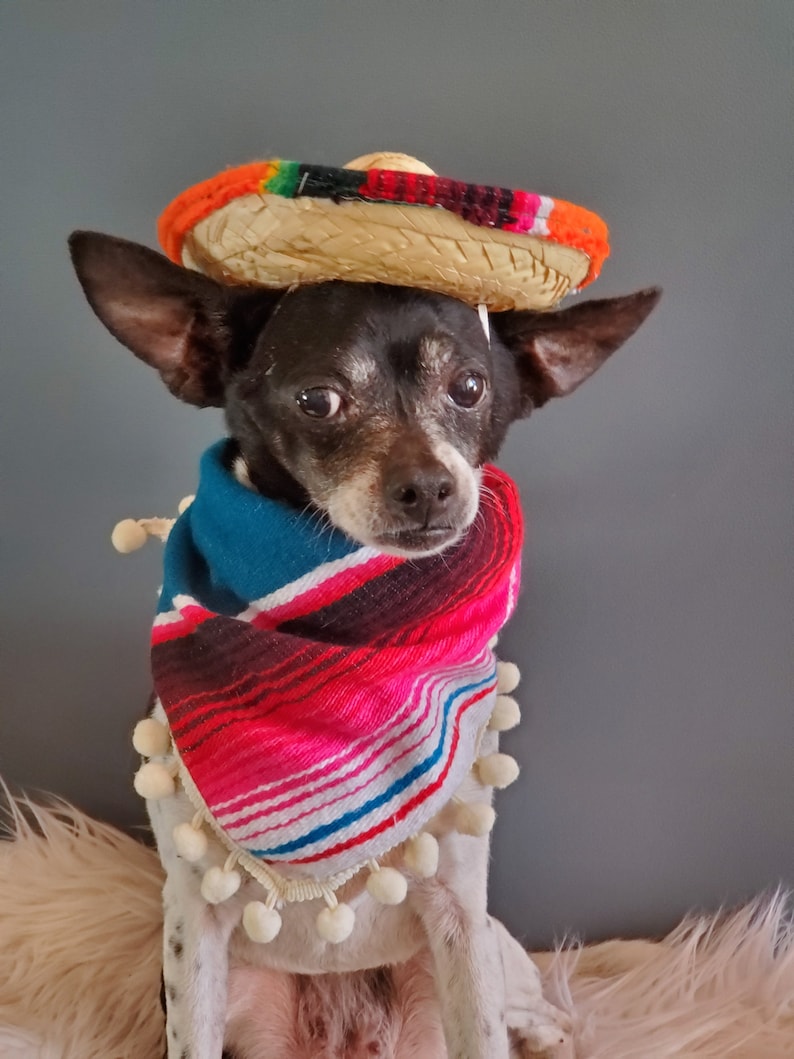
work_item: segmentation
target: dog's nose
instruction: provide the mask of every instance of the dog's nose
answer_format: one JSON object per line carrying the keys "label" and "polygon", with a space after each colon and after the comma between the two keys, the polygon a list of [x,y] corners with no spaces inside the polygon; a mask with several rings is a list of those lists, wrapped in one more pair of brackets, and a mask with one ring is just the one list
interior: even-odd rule
{"label": "dog's nose", "polygon": [[426,526],[443,516],[455,495],[455,481],[447,468],[437,461],[419,464],[399,464],[391,469],[384,483],[386,505],[391,513],[403,517],[408,516],[419,525]]}

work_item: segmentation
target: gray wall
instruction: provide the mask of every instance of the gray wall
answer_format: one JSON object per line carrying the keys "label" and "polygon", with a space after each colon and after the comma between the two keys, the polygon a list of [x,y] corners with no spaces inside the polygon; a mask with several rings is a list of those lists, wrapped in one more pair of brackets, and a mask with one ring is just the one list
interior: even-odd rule
{"label": "gray wall", "polygon": [[143,818],[129,781],[134,762],[127,735],[147,696],[147,633],[158,579],[159,545],[122,560],[109,548],[108,530],[120,516],[168,513],[193,484],[197,455],[220,431],[219,415],[179,406],[93,319],[66,264],[65,237],[75,227],[93,227],[154,244],[157,212],[182,188],[228,165],[271,154],[336,164],[376,147],[408,150],[450,176],[539,190],[588,205],[610,221],[614,251],[595,290],[600,296],[661,282],[666,298],[644,330],[582,392],[515,429],[502,461],[522,487],[530,527],[523,601],[502,645],[523,668],[525,723],[505,741],[524,766],[521,781],[500,797],[493,869],[493,906],[515,930],[540,943],[570,929],[590,935],[661,930],[692,906],[715,907],[794,878],[794,726],[791,709],[792,349],[790,46],[793,8],[786,0],[556,3],[515,0],[168,3],[5,2],[2,6],[2,220],[3,697],[0,720],[0,771],[10,782],[57,792],[105,818],[130,826]]}

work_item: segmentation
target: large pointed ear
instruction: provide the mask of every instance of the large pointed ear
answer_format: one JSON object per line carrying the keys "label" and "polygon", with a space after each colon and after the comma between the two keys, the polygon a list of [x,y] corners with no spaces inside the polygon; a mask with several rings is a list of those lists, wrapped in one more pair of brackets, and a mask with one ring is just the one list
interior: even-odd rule
{"label": "large pointed ear", "polygon": [[196,272],[175,265],[159,253],[138,244],[99,233],[80,231],[71,235],[69,245],[74,268],[91,307],[110,332],[139,358],[157,370],[175,397],[198,406],[223,406],[227,380],[248,358],[255,338],[283,292],[257,288],[226,287]]}
{"label": "large pointed ear", "polygon": [[491,314],[491,323],[502,341],[514,355],[521,382],[522,411],[525,415],[551,398],[568,395],[596,371],[638,328],[656,305],[661,295],[660,288],[649,288],[627,296],[586,302],[555,312],[508,311]]}

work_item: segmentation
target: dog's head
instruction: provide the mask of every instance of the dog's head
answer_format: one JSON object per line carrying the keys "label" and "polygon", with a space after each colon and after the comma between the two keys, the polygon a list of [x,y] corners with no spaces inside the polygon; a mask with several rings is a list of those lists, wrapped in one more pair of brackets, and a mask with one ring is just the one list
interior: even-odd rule
{"label": "dog's head", "polygon": [[177,265],[143,246],[96,233],[79,232],[70,239],[73,263],[91,306],[115,337],[158,372],[174,395],[194,405],[223,407],[239,452],[238,472],[264,494],[317,509],[352,538],[385,551],[417,557],[437,552],[457,540],[474,519],[479,503],[479,467],[496,456],[510,424],[553,398],[573,392],[636,330],[660,298],[656,288],[624,297],[586,302],[558,312],[502,312],[491,315],[489,338],[475,309],[450,297],[414,289],[376,284],[331,282],[284,291],[223,285]]}

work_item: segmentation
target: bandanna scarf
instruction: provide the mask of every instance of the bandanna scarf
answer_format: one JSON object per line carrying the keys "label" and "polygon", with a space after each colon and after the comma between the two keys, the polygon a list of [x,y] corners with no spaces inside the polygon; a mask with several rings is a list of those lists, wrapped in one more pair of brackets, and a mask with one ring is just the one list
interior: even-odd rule
{"label": "bandanna scarf", "polygon": [[478,737],[493,708],[496,691],[495,659],[488,643],[513,610],[519,579],[522,521],[515,485],[496,468],[485,467],[480,512],[462,541],[440,555],[413,561],[382,554],[284,504],[261,497],[238,482],[228,468],[228,442],[220,442],[204,453],[196,499],[173,527],[166,546],[164,581],[153,630],[151,655],[155,688],[167,715],[185,792],[240,863],[273,865],[284,878],[322,880],[358,868],[416,834],[452,797],[476,758]]}

